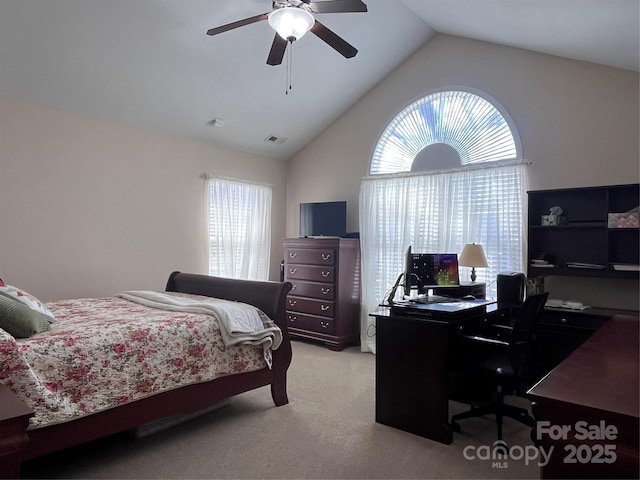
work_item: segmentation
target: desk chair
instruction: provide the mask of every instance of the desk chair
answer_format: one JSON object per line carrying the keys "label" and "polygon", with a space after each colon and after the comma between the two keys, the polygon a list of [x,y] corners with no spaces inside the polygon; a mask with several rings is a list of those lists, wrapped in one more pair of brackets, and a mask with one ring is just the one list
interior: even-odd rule
{"label": "desk chair", "polygon": [[460,431],[458,420],[490,414],[496,414],[498,440],[502,440],[502,417],[507,416],[529,426],[534,426],[534,420],[525,409],[509,405],[504,403],[504,396],[520,391],[531,346],[535,323],[541,314],[547,299],[548,293],[529,296],[523,303],[512,327],[494,324],[487,325],[486,329],[492,332],[492,335],[460,335],[467,355],[465,355],[462,371],[464,378],[469,379],[470,383],[479,382],[495,386],[495,402],[479,407],[472,406],[471,410],[452,416],[451,420],[452,428],[456,431]]}
{"label": "desk chair", "polygon": [[497,298],[497,310],[496,315],[498,319],[496,323],[501,323],[507,325],[511,325],[524,301],[526,288],[526,278],[524,273],[518,272],[505,272],[498,273],[496,280]]}

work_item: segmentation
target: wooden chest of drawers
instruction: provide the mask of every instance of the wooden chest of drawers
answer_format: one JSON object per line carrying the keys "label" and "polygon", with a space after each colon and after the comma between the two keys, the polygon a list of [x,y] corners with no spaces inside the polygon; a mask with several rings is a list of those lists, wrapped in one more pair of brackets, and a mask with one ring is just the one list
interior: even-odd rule
{"label": "wooden chest of drawers", "polygon": [[360,259],[359,240],[342,238],[298,238],[284,240],[284,279],[292,283],[292,289],[287,298],[287,312],[289,332],[291,336],[321,341],[331,350],[342,350],[346,345],[359,343],[360,301]]}

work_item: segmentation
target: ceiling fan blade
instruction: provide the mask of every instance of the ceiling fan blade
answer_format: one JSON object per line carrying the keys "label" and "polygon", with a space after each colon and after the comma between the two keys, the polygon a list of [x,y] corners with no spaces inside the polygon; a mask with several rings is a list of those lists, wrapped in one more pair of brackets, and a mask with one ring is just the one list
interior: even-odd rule
{"label": "ceiling fan blade", "polygon": [[276,33],[272,45],[267,61],[267,64],[275,66],[275,65],[279,65],[282,63],[288,42]]}
{"label": "ceiling fan blade", "polygon": [[225,32],[236,28],[258,22],[259,21],[267,19],[270,12],[266,13],[247,18],[208,30],[206,33],[211,36]]}
{"label": "ceiling fan blade", "polygon": [[366,5],[360,0],[328,0],[330,1],[318,2],[311,2],[310,5],[314,13],[335,13],[358,12],[367,12],[368,10]]}
{"label": "ceiling fan blade", "polygon": [[314,25],[310,31],[345,57],[348,58],[354,57],[358,52],[358,50],[325,26],[316,20]]}

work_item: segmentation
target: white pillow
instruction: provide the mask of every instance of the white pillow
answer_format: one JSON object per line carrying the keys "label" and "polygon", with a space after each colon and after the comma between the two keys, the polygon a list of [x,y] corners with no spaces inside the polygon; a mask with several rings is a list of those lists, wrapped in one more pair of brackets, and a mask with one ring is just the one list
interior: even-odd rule
{"label": "white pillow", "polygon": [[23,303],[33,310],[41,313],[50,317],[52,321],[56,320],[50,310],[37,298],[25,291],[11,285],[7,285],[3,283],[0,287],[0,291],[9,295],[15,298]]}

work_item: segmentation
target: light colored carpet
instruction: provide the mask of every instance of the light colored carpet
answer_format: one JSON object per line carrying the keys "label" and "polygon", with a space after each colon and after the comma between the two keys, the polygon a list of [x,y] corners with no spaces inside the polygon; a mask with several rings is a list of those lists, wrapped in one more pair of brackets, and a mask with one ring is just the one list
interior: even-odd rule
{"label": "light colored carpet", "polygon": [[[492,417],[461,421],[463,431],[456,434],[452,445],[445,445],[375,423],[375,357],[354,347],[341,352],[333,352],[319,345],[294,341],[292,364],[289,377],[289,405],[274,408],[268,386],[237,396],[226,406],[145,437],[125,433],[28,462],[23,467],[23,476],[31,478],[99,478],[103,479],[154,478],[240,478],[291,479],[342,478],[346,479],[455,478],[539,478],[539,468],[535,462],[509,458],[498,465],[490,459],[467,459],[463,452],[477,452],[492,446],[495,440],[495,423]],[[531,444],[529,428],[506,418],[503,436],[515,453]],[[462,411],[467,406],[451,402],[451,413]]]}

